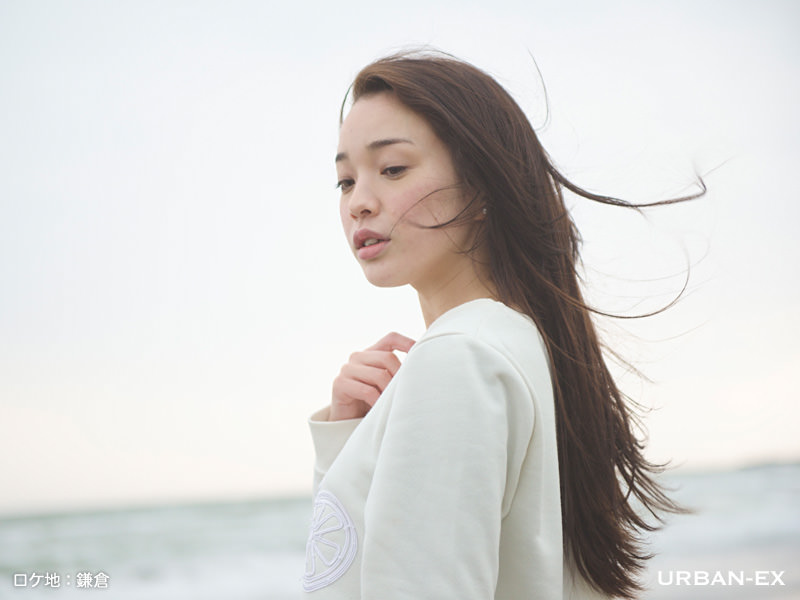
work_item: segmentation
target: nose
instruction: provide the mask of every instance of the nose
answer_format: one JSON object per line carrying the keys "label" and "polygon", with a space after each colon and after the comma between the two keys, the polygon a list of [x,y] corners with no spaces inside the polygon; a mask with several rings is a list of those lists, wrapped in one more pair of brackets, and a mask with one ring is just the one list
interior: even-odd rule
{"label": "nose", "polygon": [[377,196],[364,181],[354,184],[348,199],[348,206],[350,214],[353,219],[359,219],[377,213],[379,209],[379,202]]}

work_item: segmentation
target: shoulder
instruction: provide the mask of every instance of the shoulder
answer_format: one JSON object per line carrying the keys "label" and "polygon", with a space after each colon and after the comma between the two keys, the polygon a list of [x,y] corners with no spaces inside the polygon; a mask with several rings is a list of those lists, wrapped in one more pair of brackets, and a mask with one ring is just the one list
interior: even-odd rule
{"label": "shoulder", "polygon": [[435,322],[409,352],[396,378],[397,394],[407,402],[415,404],[426,398],[436,398],[436,406],[452,408],[472,403],[487,407],[495,404],[509,408],[509,402],[528,413],[536,399],[550,394],[551,387],[548,363],[542,342],[535,324],[527,317],[498,302],[486,299],[464,304],[446,313]]}
{"label": "shoulder", "polygon": [[488,301],[459,306],[435,322],[411,350],[394,379],[388,418],[390,424],[407,423],[412,431],[441,433],[450,430],[458,438],[481,439],[498,435],[497,431],[506,431],[509,440],[526,440],[530,437],[535,420],[536,406],[543,398],[538,388],[550,389],[549,373],[536,328],[530,320],[499,303]]}
{"label": "shoulder", "polygon": [[488,299],[480,299],[455,307],[436,320],[412,349],[405,361],[416,368],[435,365],[444,366],[466,360],[481,370],[490,367],[514,371],[526,380],[549,380],[549,367],[545,347],[537,327],[529,317],[501,303]]}

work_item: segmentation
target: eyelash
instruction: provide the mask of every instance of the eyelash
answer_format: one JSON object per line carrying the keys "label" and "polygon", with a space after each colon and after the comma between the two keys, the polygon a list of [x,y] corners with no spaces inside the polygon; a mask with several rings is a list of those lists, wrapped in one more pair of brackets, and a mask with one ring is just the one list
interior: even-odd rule
{"label": "eyelash", "polygon": [[[390,177],[396,177],[403,174],[407,170],[407,166],[391,166],[387,167],[381,171],[381,174]],[[348,178],[337,181],[336,188],[340,189],[343,194],[350,189],[355,182],[351,179]]]}
{"label": "eyelash", "polygon": [[[403,173],[408,168],[404,166],[389,166],[384,169],[380,174],[391,176],[397,176]],[[389,171],[396,171],[390,174]]]}
{"label": "eyelash", "polygon": [[353,180],[349,179],[343,179],[337,182],[336,188],[341,190],[342,193],[348,191],[350,187],[354,184]]}

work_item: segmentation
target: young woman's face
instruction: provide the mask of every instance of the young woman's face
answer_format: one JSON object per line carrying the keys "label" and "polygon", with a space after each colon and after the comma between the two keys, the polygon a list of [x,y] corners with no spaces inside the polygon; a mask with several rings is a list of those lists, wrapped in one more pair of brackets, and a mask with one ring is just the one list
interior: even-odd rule
{"label": "young woman's face", "polygon": [[425,120],[404,106],[390,93],[379,93],[358,99],[341,126],[336,165],[341,196],[340,211],[344,232],[368,280],[375,285],[383,287],[411,284],[418,292],[435,291],[463,269],[472,267],[472,261],[464,251],[471,245],[470,227],[454,224],[438,229],[430,227],[450,220],[462,210],[465,200],[463,190],[459,184],[448,148],[439,140]]}

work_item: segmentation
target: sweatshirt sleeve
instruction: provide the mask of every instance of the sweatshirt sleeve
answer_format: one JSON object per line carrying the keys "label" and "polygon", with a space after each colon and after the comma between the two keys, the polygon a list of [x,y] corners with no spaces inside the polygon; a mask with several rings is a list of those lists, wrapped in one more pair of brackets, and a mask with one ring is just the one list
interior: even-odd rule
{"label": "sweatshirt sleeve", "polygon": [[329,421],[330,406],[313,413],[309,420],[309,424],[315,451],[315,460],[313,482],[313,495],[316,496],[320,482],[354,430],[363,419],[353,419],[334,421]]}
{"label": "sweatshirt sleeve", "polygon": [[499,351],[465,334],[436,336],[418,344],[406,358],[387,422],[365,510],[362,580],[362,598],[409,599],[493,599],[498,577],[501,521],[513,493],[533,428],[533,399],[521,375]]}

